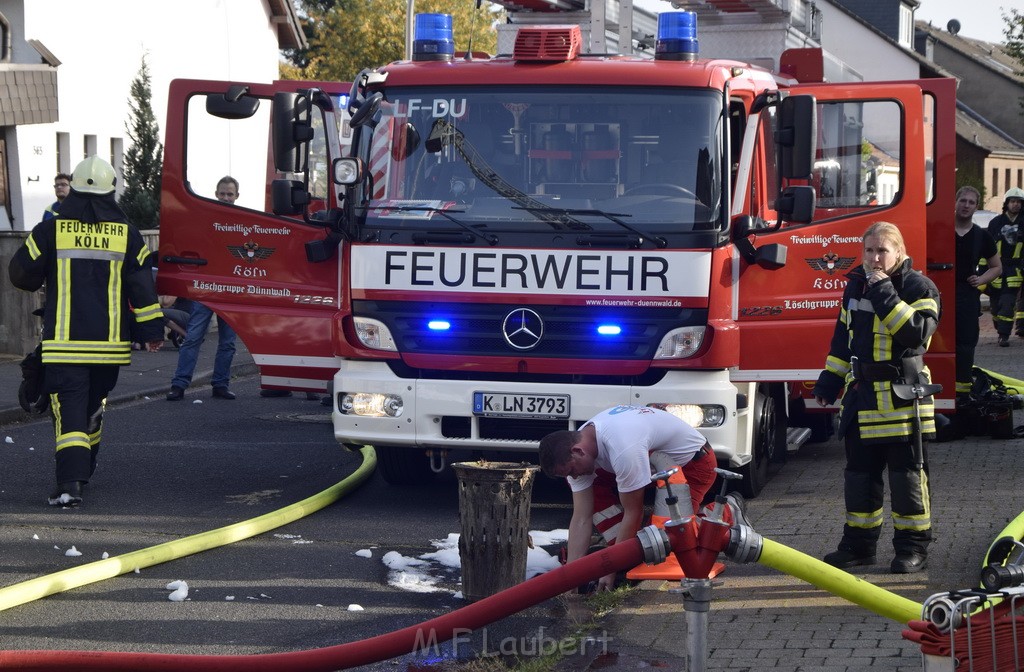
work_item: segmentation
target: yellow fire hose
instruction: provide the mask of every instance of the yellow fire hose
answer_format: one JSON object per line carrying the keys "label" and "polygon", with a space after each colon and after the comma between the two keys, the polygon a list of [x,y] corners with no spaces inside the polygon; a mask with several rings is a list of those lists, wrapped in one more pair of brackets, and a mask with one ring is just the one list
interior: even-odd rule
{"label": "yellow fire hose", "polygon": [[1007,388],[1010,388],[1011,393],[1024,393],[1024,380],[1012,378],[995,372],[984,369],[981,370],[991,377],[999,381]]}
{"label": "yellow fire hose", "polygon": [[870,583],[806,554],[763,537],[763,546],[757,562],[800,579],[880,615],[904,624],[921,616],[922,605]]}
{"label": "yellow fire hose", "polygon": [[322,509],[348,494],[372,475],[377,463],[376,453],[371,446],[363,446],[360,450],[363,462],[354,472],[341,481],[321,492],[283,508],[252,519],[125,554],[54,573],[0,589],[0,611],[58,593],[162,563],[243,540],[295,521]]}
{"label": "yellow fire hose", "polygon": [[993,546],[1000,541],[1008,538],[1013,540],[1020,541],[1024,540],[1024,511],[1014,519],[1010,521],[1007,525],[997,536],[986,552],[982,565],[983,568],[988,566],[989,562],[989,556],[992,551]]}

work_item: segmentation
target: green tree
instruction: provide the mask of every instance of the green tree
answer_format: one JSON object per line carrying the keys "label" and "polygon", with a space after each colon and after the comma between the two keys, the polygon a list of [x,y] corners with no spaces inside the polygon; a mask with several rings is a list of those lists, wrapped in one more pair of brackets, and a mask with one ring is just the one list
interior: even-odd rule
{"label": "green tree", "polygon": [[131,85],[129,101],[129,119],[126,123],[126,129],[130,144],[124,159],[124,178],[125,188],[119,203],[131,222],[141,229],[157,228],[159,224],[160,192],[162,168],[162,144],[159,139],[159,129],[152,107],[151,77],[145,55],[137,74]]}
{"label": "green tree", "polygon": [[1024,69],[1024,13],[1016,9],[1010,8],[1008,13],[1003,13],[1002,17],[1007,24],[1003,31],[1006,38],[1004,49],[1008,54],[1017,60],[1023,71]]}
{"label": "green tree", "polygon": [[[305,50],[292,50],[285,53],[291,62],[281,64],[280,73],[282,78],[330,81],[351,81],[363,68],[380,66],[405,57],[405,29],[407,0],[298,0],[309,47]],[[447,13],[452,15],[456,51],[466,51],[471,47],[473,51],[495,52],[497,40],[494,22],[503,20],[503,13],[494,11],[493,6],[486,2],[478,9],[472,0],[418,0],[414,8],[417,13]]]}
{"label": "green tree", "polygon": [[957,191],[964,186],[970,186],[980,191],[979,208],[981,208],[986,199],[986,190],[984,177],[981,168],[977,163],[971,162],[961,162],[958,157],[955,179],[955,186]]}
{"label": "green tree", "polygon": [[[1024,13],[1011,7],[1008,12],[1001,15],[1007,24],[1003,31],[1007,41],[1003,47],[1004,51],[1017,61],[1018,68],[1017,75],[1024,75]],[[1024,96],[1018,100],[1018,104],[1022,109],[1024,115]]]}

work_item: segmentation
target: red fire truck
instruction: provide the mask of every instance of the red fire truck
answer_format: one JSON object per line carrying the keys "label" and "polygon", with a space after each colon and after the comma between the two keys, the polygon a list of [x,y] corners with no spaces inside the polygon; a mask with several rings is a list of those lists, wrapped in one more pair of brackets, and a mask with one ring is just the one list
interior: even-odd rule
{"label": "red fire truck", "polygon": [[[886,220],[900,225],[917,268],[928,268],[952,315],[954,88],[952,80],[857,83],[823,83],[820,49],[786,52],[781,75],[742,62],[700,59],[690,13],[662,14],[655,56],[589,54],[576,25],[519,25],[510,54],[455,56],[444,17],[420,19],[411,59],[362,72],[352,86],[288,82],[266,85],[178,80],[171,85],[163,183],[159,280],[162,292],[202,300],[234,327],[259,365],[264,387],[332,393],[334,434],[342,444],[374,444],[386,481],[403,484],[430,477],[460,452],[530,453],[551,430],[577,427],[599,411],[618,404],[656,405],[682,416],[708,437],[722,465],[743,473],[743,492],[754,497],[764,485],[770,461],[781,461],[808,433],[791,426],[789,409],[823,367],[848,268],[860,261],[861,234],[873,221]],[[213,185],[224,171],[210,143],[196,138],[210,127],[253,150],[237,205],[212,199]],[[930,346],[929,366],[947,391],[937,408],[953,408],[953,320],[946,320]]]}

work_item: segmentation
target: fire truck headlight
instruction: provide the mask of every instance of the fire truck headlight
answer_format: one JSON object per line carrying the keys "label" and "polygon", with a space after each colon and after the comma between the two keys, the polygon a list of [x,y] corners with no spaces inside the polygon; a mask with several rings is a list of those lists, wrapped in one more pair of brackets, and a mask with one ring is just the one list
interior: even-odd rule
{"label": "fire truck headlight", "polygon": [[724,424],[726,415],[726,408],[720,405],[674,404],[653,403],[648,406],[664,410],[683,420],[695,428],[701,428],[718,427]]}
{"label": "fire truck headlight", "polygon": [[698,351],[702,343],[705,332],[705,326],[692,326],[675,329],[667,333],[659,345],[654,355],[654,359],[678,359],[690,357]]}
{"label": "fire truck headlight", "polygon": [[340,412],[345,415],[354,415],[366,417],[400,417],[404,410],[404,403],[401,397],[393,394],[369,393],[348,393],[342,395],[339,407]]}
{"label": "fire truck headlight", "polygon": [[372,349],[392,351],[397,351],[397,347],[388,327],[378,320],[362,317],[354,317],[354,324],[356,333],[362,345]]}
{"label": "fire truck headlight", "polygon": [[345,185],[351,185],[355,184],[360,180],[361,174],[361,161],[357,158],[339,158],[334,161],[334,180],[336,184]]}

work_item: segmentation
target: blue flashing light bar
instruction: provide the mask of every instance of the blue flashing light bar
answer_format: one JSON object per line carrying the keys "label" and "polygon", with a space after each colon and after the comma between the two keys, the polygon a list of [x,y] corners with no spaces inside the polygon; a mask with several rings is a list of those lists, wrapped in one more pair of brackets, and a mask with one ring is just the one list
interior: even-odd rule
{"label": "blue flashing light bar", "polygon": [[428,328],[433,331],[448,331],[451,327],[450,321],[444,320],[439,320],[435,319],[428,322]]}
{"label": "blue flashing light bar", "polygon": [[450,61],[454,54],[454,45],[451,15],[438,13],[424,13],[415,15],[413,51],[412,60],[417,61]]}
{"label": "blue flashing light bar", "polygon": [[619,325],[611,324],[602,324],[597,327],[598,334],[606,336],[616,336],[621,334],[622,329]]}
{"label": "blue flashing light bar", "polygon": [[679,12],[663,12],[658,15],[658,30],[655,59],[660,60],[695,60],[699,51],[697,35],[697,18],[696,13],[687,11]]}

